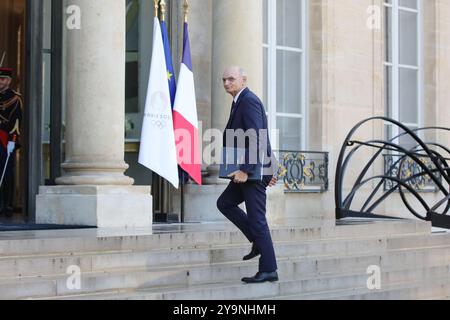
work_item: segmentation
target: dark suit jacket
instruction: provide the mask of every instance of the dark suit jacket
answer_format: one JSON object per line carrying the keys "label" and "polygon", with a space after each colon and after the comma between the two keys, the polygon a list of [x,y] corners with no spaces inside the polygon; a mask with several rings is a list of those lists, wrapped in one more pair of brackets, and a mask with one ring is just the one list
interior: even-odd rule
{"label": "dark suit jacket", "polygon": [[[256,158],[260,164],[262,160],[265,169],[263,181],[267,186],[273,176],[278,170],[278,163],[272,151],[268,133],[268,122],[263,104],[257,96],[247,88],[241,93],[235,106],[235,110],[231,114],[224,133],[223,142],[223,147],[237,147],[246,149],[246,156],[245,163],[240,166],[240,170],[247,173],[252,173],[255,169],[256,165],[254,161]],[[259,130],[265,129],[265,134]],[[261,156],[264,152],[264,161]]]}

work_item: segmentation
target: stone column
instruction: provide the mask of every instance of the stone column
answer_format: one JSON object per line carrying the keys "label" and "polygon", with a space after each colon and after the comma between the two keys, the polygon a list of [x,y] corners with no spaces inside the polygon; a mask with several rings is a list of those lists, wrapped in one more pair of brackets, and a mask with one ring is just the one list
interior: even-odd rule
{"label": "stone column", "polygon": [[124,172],[128,167],[124,161],[124,109],[125,93],[124,88],[125,80],[125,8],[124,1],[116,0],[79,0],[71,2],[80,6],[82,15],[81,30],[68,31],[66,40],[67,50],[66,78],[67,98],[66,129],[66,161],[62,166],[67,175],[57,179],[57,184],[66,185],[133,185],[133,180],[125,176]]}
{"label": "stone column", "polygon": [[[261,97],[263,90],[263,9],[261,0],[219,0],[212,0],[212,65],[211,88],[212,93],[211,114],[211,128],[224,131],[231,109],[232,97],[225,92],[222,83],[222,76],[226,67],[238,65],[247,70],[249,80],[248,85],[251,90]],[[185,222],[212,221],[226,221],[224,217],[218,210],[216,206],[217,199],[224,189],[228,181],[218,178],[219,165],[211,165],[207,168],[209,176],[203,179],[204,186],[188,185],[184,187],[185,207]],[[217,138],[219,149],[215,152],[221,152],[222,137],[220,134]],[[200,4],[200,0],[194,0],[193,4]]]}
{"label": "stone column", "polygon": [[123,174],[128,167],[124,160],[125,76],[125,31],[126,15],[125,0],[71,0],[67,5],[74,5],[81,9],[81,29],[67,30],[65,40],[67,48],[66,67],[66,99],[67,103],[66,124],[66,162],[61,166],[66,174],[56,180],[58,187],[42,187],[37,200],[37,222],[68,224],[93,225],[101,227],[150,226],[152,221],[150,187],[130,187],[135,181]]}
{"label": "stone column", "polygon": [[[226,1],[213,1],[213,50],[212,93],[212,108],[211,112],[212,116],[212,128],[223,131],[225,127],[230,114],[232,99],[224,90],[222,83],[222,75],[226,67],[235,65],[243,67],[247,71],[248,77],[248,87],[262,99],[263,87],[263,9],[261,0],[228,0]],[[211,184],[219,183],[217,178],[218,174],[218,166],[212,166],[208,167],[210,177],[204,181]]]}

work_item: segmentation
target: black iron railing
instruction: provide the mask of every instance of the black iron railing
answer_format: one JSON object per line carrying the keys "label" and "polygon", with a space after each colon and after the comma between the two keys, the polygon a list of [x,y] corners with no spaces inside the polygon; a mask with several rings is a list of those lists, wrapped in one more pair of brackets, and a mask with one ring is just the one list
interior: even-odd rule
{"label": "black iron railing", "polygon": [[279,151],[274,151],[279,161],[279,169],[278,174],[279,178],[278,183],[284,185],[286,193],[315,193],[328,191],[329,184],[328,171],[328,165],[329,161],[327,152],[297,151],[293,151],[277,150]]}
{"label": "black iron railing", "polygon": [[[416,217],[423,220],[431,221],[433,226],[450,229],[450,218],[448,214],[450,210],[450,168],[448,164],[450,153],[450,149],[438,142],[425,142],[419,137],[419,133],[429,131],[437,131],[441,133],[450,133],[450,129],[443,127],[434,127],[420,128],[412,130],[398,121],[384,117],[372,117],[358,123],[347,136],[341,149],[337,163],[335,186],[336,220],[347,217],[384,218],[398,219],[393,214],[389,215],[385,211],[390,209],[385,206],[381,206],[390,196],[399,195],[405,207]],[[367,126],[373,127],[376,121],[398,127],[400,134],[389,140],[375,139],[367,141],[362,141],[355,138],[362,127]],[[378,175],[376,165],[379,160],[386,153],[395,154],[396,158],[391,160],[387,171],[382,174]],[[437,197],[424,197],[420,191],[428,185],[437,188]],[[406,148],[398,143],[401,137],[414,142],[413,147]],[[354,172],[362,164],[363,170]]]}

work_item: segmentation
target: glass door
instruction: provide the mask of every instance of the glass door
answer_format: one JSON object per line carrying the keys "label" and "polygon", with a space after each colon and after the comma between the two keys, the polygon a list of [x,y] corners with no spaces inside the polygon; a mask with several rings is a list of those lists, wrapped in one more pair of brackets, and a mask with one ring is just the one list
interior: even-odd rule
{"label": "glass door", "polygon": [[[8,86],[2,88],[2,95],[0,99],[1,111],[1,116],[7,116],[11,109],[18,107],[18,105],[9,103],[11,96],[7,92],[15,91],[24,101],[26,76],[25,63],[25,44],[26,22],[26,13],[27,5],[26,0],[2,0],[0,3],[0,21],[2,21],[2,28],[0,28],[0,67],[13,69],[11,82]],[[6,166],[5,175],[0,188],[0,224],[21,223],[26,219],[26,211],[23,204],[25,196],[24,189],[25,183],[24,178],[25,176],[23,168],[23,147],[13,153],[6,164],[6,152],[1,153],[0,175],[3,175],[3,170]],[[23,146],[24,138],[22,134],[18,142]],[[22,112],[27,112],[26,105],[22,104],[23,108]]]}

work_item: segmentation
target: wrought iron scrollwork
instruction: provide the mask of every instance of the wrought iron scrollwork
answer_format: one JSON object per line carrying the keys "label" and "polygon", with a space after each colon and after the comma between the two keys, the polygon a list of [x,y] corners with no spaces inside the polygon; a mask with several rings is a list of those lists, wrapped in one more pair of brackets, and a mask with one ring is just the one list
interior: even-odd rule
{"label": "wrought iron scrollwork", "polygon": [[[337,164],[335,190],[336,218],[341,219],[347,217],[369,217],[398,219],[385,213],[379,214],[374,213],[388,197],[398,194],[406,208],[417,218],[432,222],[433,226],[445,228],[450,228],[450,218],[447,214],[450,209],[450,168],[447,163],[450,151],[447,147],[436,142],[425,142],[419,137],[419,133],[429,131],[450,132],[450,128],[438,127],[428,127],[411,130],[400,122],[384,117],[372,117],[357,124],[350,132],[346,138],[340,152]],[[389,140],[380,140],[360,141],[354,138],[361,127],[367,124],[373,125],[377,120],[398,127],[400,134]],[[349,188],[347,183],[350,175],[348,171],[357,155],[359,163],[362,156],[368,156],[368,161],[363,163],[363,168]],[[422,191],[432,189],[439,196],[439,200],[429,203],[430,199],[423,197]],[[406,137],[414,143],[412,147],[406,148],[398,142]],[[384,161],[384,172],[380,174],[374,174],[377,170],[377,165],[380,158]],[[363,201],[354,199],[363,189],[365,193]]]}
{"label": "wrought iron scrollwork", "polygon": [[285,186],[285,192],[301,193],[302,192],[324,192],[328,190],[328,153],[324,152],[282,151],[277,151],[279,163],[278,181]]}
{"label": "wrought iron scrollwork", "polygon": [[[399,176],[401,179],[405,179],[410,186],[416,190],[422,192],[438,192],[438,188],[429,176],[425,174],[421,174],[423,171],[417,163],[410,158],[406,158],[402,161],[397,161],[403,156],[394,154],[385,154],[384,157],[385,169],[385,173],[395,177]],[[435,167],[429,158],[421,157],[420,159],[430,170],[434,170]],[[384,191],[389,190],[398,184],[391,180],[385,180]],[[438,173],[439,180],[441,181],[442,177]],[[408,179],[413,176],[415,178]]]}

